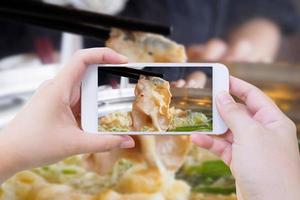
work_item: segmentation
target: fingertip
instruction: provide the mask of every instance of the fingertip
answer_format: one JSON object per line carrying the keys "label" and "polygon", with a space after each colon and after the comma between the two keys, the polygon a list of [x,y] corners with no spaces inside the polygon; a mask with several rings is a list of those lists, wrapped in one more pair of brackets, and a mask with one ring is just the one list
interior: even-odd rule
{"label": "fingertip", "polygon": [[119,54],[120,60],[122,63],[127,63],[128,61],[128,57],[127,57],[124,55]]}
{"label": "fingertip", "polygon": [[133,138],[130,136],[126,135],[124,136],[120,136],[122,139],[122,141],[120,145],[120,148],[131,148],[135,147],[135,142]]}
{"label": "fingertip", "polygon": [[185,86],[186,82],[185,80],[181,79],[177,81],[176,82],[176,86],[177,88],[181,88]]}
{"label": "fingertip", "polygon": [[198,83],[194,80],[191,80],[187,82],[185,87],[190,88],[196,88],[197,84]]}
{"label": "fingertip", "polygon": [[100,133],[91,133],[83,132],[80,137],[78,143],[77,148],[80,152],[78,153],[91,153],[104,152],[109,151],[115,148],[130,148],[134,147],[134,140],[129,136],[124,136],[108,134]]}
{"label": "fingertip", "polygon": [[103,60],[104,62],[113,64],[113,63],[120,64],[124,64],[128,62],[128,58],[125,56],[111,49],[107,48],[107,52],[106,50],[103,58]]}
{"label": "fingertip", "polygon": [[192,142],[196,145],[200,147],[208,149],[211,145],[213,139],[212,136],[207,135],[203,134],[193,134],[192,136],[191,134],[191,138],[190,136]]}

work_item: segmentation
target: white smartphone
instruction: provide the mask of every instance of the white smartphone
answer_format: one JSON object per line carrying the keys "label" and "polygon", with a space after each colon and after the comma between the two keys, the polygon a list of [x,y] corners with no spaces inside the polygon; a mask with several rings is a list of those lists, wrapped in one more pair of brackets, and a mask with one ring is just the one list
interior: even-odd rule
{"label": "white smartphone", "polygon": [[[134,135],[139,134],[189,134],[194,133],[217,134],[222,134],[226,132],[227,127],[218,113],[215,101],[215,97],[220,91],[229,91],[229,72],[225,65],[217,63],[130,63],[121,65],[111,64],[96,64],[89,67],[82,82],[81,103],[81,121],[83,130],[91,133],[126,134]],[[115,67],[133,68],[163,74],[163,79],[142,76],[137,80],[114,75],[103,71],[100,67],[105,67],[111,69]]]}

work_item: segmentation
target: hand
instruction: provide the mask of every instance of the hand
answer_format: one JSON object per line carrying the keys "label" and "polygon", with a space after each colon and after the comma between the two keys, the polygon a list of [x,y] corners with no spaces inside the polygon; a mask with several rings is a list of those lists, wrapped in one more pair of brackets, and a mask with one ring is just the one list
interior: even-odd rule
{"label": "hand", "polygon": [[228,50],[228,44],[224,41],[220,39],[215,38],[210,40],[207,43],[203,44],[196,44],[188,47],[187,49],[187,53],[189,61],[195,62],[210,61],[220,61],[224,56]]}
{"label": "hand", "polygon": [[206,74],[200,71],[196,71],[192,73],[185,79],[187,80],[182,79],[172,82],[171,81],[171,86],[174,87],[181,88],[185,87],[186,88],[204,88],[205,84],[206,84],[207,78]]}
{"label": "hand", "polygon": [[244,102],[244,104],[236,103],[232,97],[227,93],[223,92],[216,99],[218,109],[221,116],[230,129],[224,136],[218,137],[196,134],[191,136],[192,141],[199,146],[208,149],[220,157],[230,168],[236,180],[237,188],[237,192],[239,199],[290,199],[299,199],[300,193],[300,162],[299,151],[297,143],[296,129],[294,123],[281,112],[271,99],[270,99],[257,88],[245,82],[231,76],[230,83],[230,92]]}
{"label": "hand", "polygon": [[279,48],[281,37],[280,31],[276,24],[266,19],[261,18],[259,19],[255,19],[248,22],[237,28],[230,33],[227,42],[220,39],[213,39],[209,40],[206,44],[201,45],[197,44],[189,47],[187,51],[188,56],[191,61],[213,61],[236,62],[252,62],[250,63],[258,62],[269,63],[274,61],[277,52]]}
{"label": "hand", "polygon": [[56,162],[68,156],[76,154],[107,151],[113,148],[129,148],[134,146],[134,142],[132,138],[128,136],[119,136],[95,134],[89,134],[80,129],[76,121],[76,117],[79,116],[80,88],[82,78],[86,70],[88,65],[98,63],[109,63],[118,64],[127,62],[126,58],[107,48],[96,48],[78,51],[71,60],[56,77],[48,81],[41,86],[26,105],[24,108],[0,134],[0,158],[1,162],[0,167],[0,182],[17,172],[21,170],[44,165]]}

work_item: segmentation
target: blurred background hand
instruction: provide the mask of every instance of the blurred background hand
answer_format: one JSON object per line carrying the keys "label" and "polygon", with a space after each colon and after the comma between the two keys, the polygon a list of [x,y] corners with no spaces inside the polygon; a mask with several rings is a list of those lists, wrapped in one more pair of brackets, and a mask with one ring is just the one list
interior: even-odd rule
{"label": "blurred background hand", "polygon": [[190,46],[187,50],[188,56],[191,61],[213,61],[236,62],[259,62],[268,63],[273,62],[275,58],[281,41],[281,35],[279,27],[274,23],[268,20],[264,19],[254,19],[238,27],[231,32],[230,32],[226,41],[224,40],[215,38],[210,40],[204,44],[194,45]]}
{"label": "blurred background hand", "polygon": [[207,78],[206,74],[200,71],[196,71],[190,74],[189,74],[185,80],[183,79],[178,80],[171,83],[171,85],[172,87],[183,88],[183,87],[188,88],[204,88],[205,84],[206,84]]}

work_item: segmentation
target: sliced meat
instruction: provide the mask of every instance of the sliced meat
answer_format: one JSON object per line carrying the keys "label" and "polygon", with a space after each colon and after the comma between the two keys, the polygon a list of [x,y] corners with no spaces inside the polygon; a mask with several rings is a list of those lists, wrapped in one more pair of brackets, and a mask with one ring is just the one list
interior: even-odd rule
{"label": "sliced meat", "polygon": [[169,107],[171,100],[170,86],[168,82],[162,79],[155,77],[148,77],[141,76],[136,86],[135,90],[135,94],[136,98],[132,106],[132,118],[133,130],[138,131],[142,131],[144,126],[153,127],[157,131],[166,131],[171,123],[171,116],[169,111]]}

